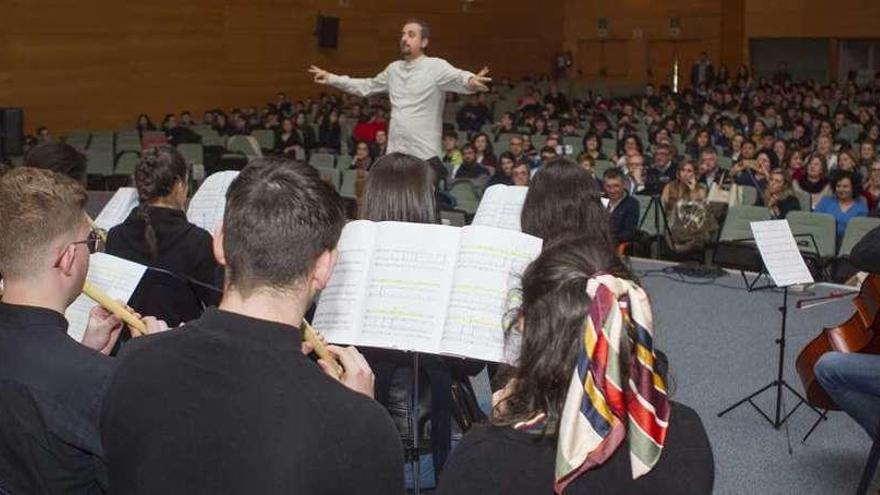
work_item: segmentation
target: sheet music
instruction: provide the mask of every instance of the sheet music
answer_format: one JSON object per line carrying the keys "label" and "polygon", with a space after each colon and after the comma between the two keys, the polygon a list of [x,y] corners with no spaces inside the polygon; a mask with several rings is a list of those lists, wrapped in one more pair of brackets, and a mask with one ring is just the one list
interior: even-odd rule
{"label": "sheet music", "polygon": [[764,264],[775,284],[780,287],[814,282],[813,277],[805,263],[787,221],[783,220],[770,220],[768,221],[751,222],[750,226]]}
{"label": "sheet music", "polygon": [[528,191],[528,187],[520,186],[508,186],[501,183],[488,188],[483,195],[471,225],[494,227],[517,231],[521,231],[520,217],[523,205]]}
{"label": "sheet music", "polygon": [[337,246],[338,256],[336,265],[325,289],[321,292],[312,324],[317,329],[331,342],[342,344],[357,344],[364,302],[366,295],[365,290],[374,243],[377,224],[369,221],[354,221],[348,223],[343,230]]}
{"label": "sheet music", "polygon": [[[90,256],[90,265],[87,280],[104,291],[112,298],[128,302],[144,274],[146,270],[146,266],[104,253],[96,253]],[[65,316],[69,323],[68,334],[77,341],[81,341],[88,321],[90,311],[97,303],[81,293],[74,302],[65,312]]]}
{"label": "sheet music", "polygon": [[187,217],[190,222],[214,234],[222,222],[225,211],[225,195],[231,183],[238,175],[239,171],[223,171],[212,174],[205,179],[190,201],[187,211]]}
{"label": "sheet music", "polygon": [[437,353],[451,290],[452,280],[461,229],[454,227],[397,222],[382,222],[377,225],[375,245],[369,275],[364,313],[359,340],[363,345]]}
{"label": "sheet music", "polygon": [[506,361],[504,330],[505,318],[511,306],[518,304],[510,299],[511,290],[519,286],[521,276],[527,265],[540,254],[543,241],[539,238],[507,230],[488,227],[465,227],[462,232],[458,258],[441,346],[441,352],[498,362]]}
{"label": "sheet music", "polygon": [[99,214],[94,220],[95,225],[100,228],[108,231],[125,220],[133,209],[139,205],[137,190],[132,187],[120,187],[114,194]]}

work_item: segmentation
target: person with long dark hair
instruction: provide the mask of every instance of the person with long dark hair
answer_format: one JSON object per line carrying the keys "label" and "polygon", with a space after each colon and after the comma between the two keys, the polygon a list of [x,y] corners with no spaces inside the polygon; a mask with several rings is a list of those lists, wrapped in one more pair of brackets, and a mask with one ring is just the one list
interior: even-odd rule
{"label": "person with long dark hair", "polygon": [[506,385],[494,395],[491,424],[471,429],[450,458],[439,487],[440,495],[470,493],[485,495],[563,493],[570,495],[601,493],[711,494],[714,478],[714,464],[709,440],[698,415],[691,409],[668,399],[665,361],[655,351],[650,303],[622,261],[598,238],[587,236],[565,238],[547,246],[523,274],[519,307],[514,310],[507,329],[508,341],[519,341],[519,354]]}
{"label": "person with long dark hair", "polygon": [[189,188],[190,166],[174,147],[160,146],[143,151],[134,173],[134,181],[140,203],[121,224],[109,230],[107,237],[107,253],[161,270],[147,272],[131,299],[131,306],[143,314],[159,315],[172,326],[199,317],[204,306],[216,305],[220,299],[220,292],[204,285],[218,287],[223,276],[212,252],[212,234],[186,220],[185,206]]}
{"label": "person with long dark hair", "polygon": [[[432,171],[429,164],[417,158],[399,153],[392,153],[379,159],[370,170],[359,215],[361,219],[376,221],[393,221],[432,224],[440,224],[440,216]],[[451,385],[454,380],[464,384],[468,377],[476,374],[485,366],[484,362],[422,354],[419,361],[419,372],[426,380],[430,390],[420,391],[423,397],[430,396],[430,433],[435,476],[441,470],[451,449],[452,420]],[[376,376],[375,398],[387,407],[399,429],[405,446],[412,446],[411,393],[413,381],[412,355],[401,351],[370,348],[361,348]],[[426,436],[420,432],[420,439]]]}

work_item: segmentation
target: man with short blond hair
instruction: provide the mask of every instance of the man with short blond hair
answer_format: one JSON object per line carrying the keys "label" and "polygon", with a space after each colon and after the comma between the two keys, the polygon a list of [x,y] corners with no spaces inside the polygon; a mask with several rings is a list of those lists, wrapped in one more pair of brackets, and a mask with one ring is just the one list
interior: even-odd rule
{"label": "man with short blond hair", "polygon": [[[43,169],[21,167],[0,175],[0,270],[4,277],[4,293],[0,308],[0,493],[4,489],[14,493],[102,493],[106,484],[106,477],[101,467],[103,453],[99,431],[99,413],[103,395],[114,368],[113,360],[107,356],[117,340],[122,324],[119,319],[101,308],[93,308],[81,344],[68,336],[64,311],[80,294],[88,271],[90,254],[96,250],[97,240],[84,209],[88,197],[82,186],[71,178]],[[151,332],[161,329],[160,323],[151,318],[146,322]]]}

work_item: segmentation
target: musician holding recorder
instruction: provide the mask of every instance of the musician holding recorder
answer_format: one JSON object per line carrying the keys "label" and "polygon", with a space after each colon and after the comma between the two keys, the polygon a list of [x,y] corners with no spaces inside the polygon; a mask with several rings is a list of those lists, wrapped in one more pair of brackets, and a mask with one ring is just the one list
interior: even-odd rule
{"label": "musician holding recorder", "polygon": [[[107,356],[118,338],[122,325],[120,318],[101,308],[93,309],[81,343],[67,336],[68,323],[63,312],[81,293],[89,266],[89,254],[95,250],[97,240],[84,209],[87,196],[79,182],[48,170],[21,167],[0,176],[0,270],[3,274],[5,290],[0,305],[0,493],[101,493],[107,485],[98,422],[102,396],[115,367],[114,359]],[[164,329],[164,323],[149,317],[138,320],[148,333]]]}
{"label": "musician holding recorder", "polygon": [[337,259],[336,245],[346,220],[341,197],[308,165],[281,159],[258,159],[251,162],[229,186],[223,223],[212,242],[216,260],[225,267],[224,296],[218,308],[209,308],[200,318],[157,336],[135,339],[127,344],[103,402],[101,432],[109,470],[111,494],[181,493],[338,494],[394,494],[403,492],[403,453],[397,430],[383,407],[373,400],[373,374],[362,355],[352,347],[326,346],[345,369],[340,378],[325,355],[317,366],[304,355],[312,346],[302,346],[302,334],[308,328],[302,318],[318,292],[326,286]]}

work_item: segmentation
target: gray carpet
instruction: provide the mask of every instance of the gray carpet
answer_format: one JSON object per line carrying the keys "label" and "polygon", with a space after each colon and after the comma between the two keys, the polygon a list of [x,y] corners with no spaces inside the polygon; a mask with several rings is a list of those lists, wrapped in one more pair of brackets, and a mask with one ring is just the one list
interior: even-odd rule
{"label": "gray carpet", "polygon": [[[778,350],[774,342],[780,327],[781,292],[747,292],[739,275],[727,275],[708,285],[691,285],[658,271],[669,264],[647,260],[633,260],[633,268],[642,274],[642,284],[652,298],[658,347],[668,354],[674,387],[672,398],[693,408],[700,414],[712,444],[716,469],[715,494],[823,494],[854,493],[870,446],[870,439],[849,417],[839,412],[829,413],[829,420],[822,423],[804,445],[800,440],[817,417],[803,405],[787,422],[793,454],[789,455],[786,429],[774,430],[748,403],[718,419],[718,412],[773,380],[776,372]],[[848,298],[812,309],[798,310],[794,306],[798,298],[827,294],[832,288],[816,285],[807,294],[790,292],[785,377],[796,390],[803,390],[793,364],[801,348],[825,326],[834,325],[848,318],[854,309]],[[775,392],[765,392],[756,400],[772,417]],[[792,407],[796,402],[795,396],[785,393],[786,406]],[[704,280],[688,279],[698,284]]]}

